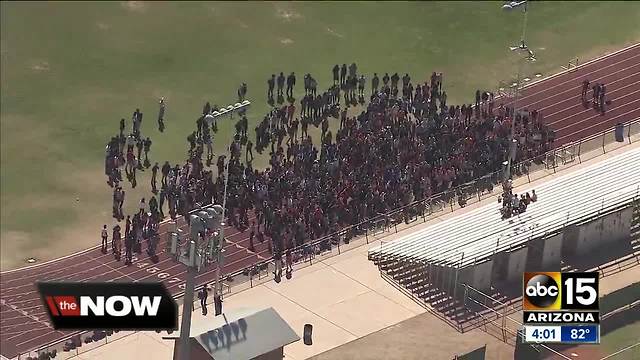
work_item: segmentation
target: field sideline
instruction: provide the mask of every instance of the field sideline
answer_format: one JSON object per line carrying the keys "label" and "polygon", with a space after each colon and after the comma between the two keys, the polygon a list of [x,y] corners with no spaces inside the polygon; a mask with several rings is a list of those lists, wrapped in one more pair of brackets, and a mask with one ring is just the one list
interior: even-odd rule
{"label": "field sideline", "polygon": [[[256,104],[248,113],[253,124],[267,111],[264,95],[268,74],[295,71],[301,81],[303,73],[311,72],[326,88],[333,64],[356,61],[359,71],[370,77],[373,72],[409,72],[414,79],[425,78],[434,70],[444,71],[446,89],[452,102],[469,101],[476,88],[495,88],[499,80],[508,80],[515,72],[515,57],[509,56],[506,46],[519,38],[522,14],[502,12],[500,2],[368,3],[264,3],[52,2],[1,2],[1,65],[1,164],[0,267],[4,270],[24,265],[25,257],[34,256],[45,261],[97,243],[99,225],[110,223],[110,192],[103,175],[104,145],[122,117],[128,120],[137,106],[146,114],[142,132],[153,139],[151,161],[180,161],[184,155],[187,136],[203,103],[207,100],[223,105],[235,101],[236,86],[245,80],[249,86],[248,97]],[[539,61],[525,70],[526,74],[555,72],[571,58],[589,58],[640,40],[640,30],[633,26],[640,18],[640,4],[629,2],[536,2],[531,5],[527,34],[529,45],[537,51]],[[157,97],[167,98],[167,130],[163,135],[156,130]],[[135,191],[127,187],[128,203],[134,205],[141,196],[148,196],[148,174],[143,174]],[[218,139],[228,136],[233,124],[222,124]]]}

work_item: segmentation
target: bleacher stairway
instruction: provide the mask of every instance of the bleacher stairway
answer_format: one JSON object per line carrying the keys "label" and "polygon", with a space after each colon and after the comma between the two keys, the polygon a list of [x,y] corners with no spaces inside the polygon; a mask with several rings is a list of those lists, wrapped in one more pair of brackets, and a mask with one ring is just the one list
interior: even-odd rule
{"label": "bleacher stairway", "polygon": [[460,332],[466,332],[482,326],[487,326],[487,322],[491,322],[502,316],[515,312],[514,303],[519,303],[520,299],[511,298],[494,290],[490,295],[491,300],[486,296],[475,297],[460,284],[454,295],[453,291],[444,291],[433,284],[437,279],[430,279],[428,265],[415,261],[398,259],[383,256],[373,261],[379,267],[380,273],[383,279],[402,292],[428,311]]}

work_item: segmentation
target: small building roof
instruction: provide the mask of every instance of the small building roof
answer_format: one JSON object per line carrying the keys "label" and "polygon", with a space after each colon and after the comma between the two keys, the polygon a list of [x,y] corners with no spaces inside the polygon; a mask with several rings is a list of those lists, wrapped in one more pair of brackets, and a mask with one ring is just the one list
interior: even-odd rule
{"label": "small building roof", "polygon": [[[280,316],[272,307],[264,309],[241,308],[226,312],[219,316],[212,317],[210,321],[193,323],[190,330],[190,337],[195,340],[216,360],[228,360],[251,359],[301,339],[295,332]],[[162,338],[178,340],[181,334],[177,332]]]}

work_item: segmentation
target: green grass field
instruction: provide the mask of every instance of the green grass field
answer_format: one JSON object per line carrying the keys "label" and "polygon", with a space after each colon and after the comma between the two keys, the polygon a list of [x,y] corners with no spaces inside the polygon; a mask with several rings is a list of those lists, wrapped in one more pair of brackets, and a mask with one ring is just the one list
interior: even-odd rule
{"label": "green grass field", "polygon": [[[640,340],[640,322],[636,322],[615,330],[601,337],[601,345],[604,349],[604,354],[611,354],[622,350],[639,342]],[[614,359],[619,360],[631,360],[640,358],[640,347],[636,346],[635,348],[627,350],[612,358]]]}
{"label": "green grass field", "polygon": [[[248,96],[255,104],[248,114],[253,124],[266,112],[266,79],[271,73],[296,71],[301,89],[302,74],[310,71],[326,89],[334,63],[355,63],[370,79],[372,72],[409,72],[414,80],[427,78],[432,71],[442,71],[450,102],[470,101],[475,88],[496,88],[499,81],[514,77],[516,58],[506,48],[520,38],[522,13],[501,11],[501,2],[289,2],[283,3],[165,2],[1,2],[1,11],[1,262],[2,270],[21,266],[29,255],[46,260],[98,243],[98,228],[104,223],[110,224],[110,192],[103,174],[104,147],[109,137],[116,133],[120,117],[129,120],[136,106],[146,114],[142,132],[153,139],[151,160],[183,160],[187,137],[205,100],[223,105],[234,101],[238,84],[248,82]],[[570,58],[586,59],[640,40],[640,8],[639,2],[534,2],[530,7],[527,35],[529,46],[537,51],[538,62],[525,70],[525,74],[557,72]],[[156,129],[157,100],[161,95],[167,99],[166,130],[162,135]],[[149,175],[138,178],[145,186],[127,193],[129,205],[134,204],[146,189]],[[217,137],[218,150],[225,144],[233,124],[224,123]]]}

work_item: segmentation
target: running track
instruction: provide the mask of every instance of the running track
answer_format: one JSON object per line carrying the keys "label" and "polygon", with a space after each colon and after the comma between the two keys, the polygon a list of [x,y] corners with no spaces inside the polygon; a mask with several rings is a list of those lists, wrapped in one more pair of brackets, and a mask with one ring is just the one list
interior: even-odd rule
{"label": "running track", "polygon": [[[0,349],[1,355],[9,358],[62,338],[71,333],[53,330],[48,322],[48,317],[34,286],[34,281],[164,281],[169,291],[178,295],[183,291],[186,270],[183,265],[175,263],[163,249],[159,256],[160,261],[154,265],[144,254],[136,259],[131,267],[115,261],[110,254],[104,255],[97,246],[56,260],[0,274]],[[556,147],[600,132],[618,123],[640,118],[640,43],[607,56],[591,61],[569,71],[558,74],[532,84],[524,88],[518,102],[518,108],[538,109],[542,111],[544,122],[556,131]],[[248,250],[248,232],[243,233],[229,227],[224,231],[228,238],[223,273],[231,273],[269,257],[266,244],[256,243],[255,253]],[[582,81],[586,78],[592,82],[606,82],[608,98],[611,102],[605,115],[601,115],[591,108],[584,108],[580,100]],[[198,284],[214,281],[214,272],[210,271],[197,276]],[[168,224],[161,225],[161,238],[165,241]]]}

